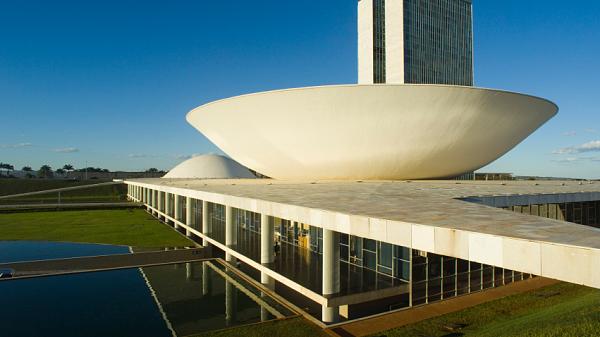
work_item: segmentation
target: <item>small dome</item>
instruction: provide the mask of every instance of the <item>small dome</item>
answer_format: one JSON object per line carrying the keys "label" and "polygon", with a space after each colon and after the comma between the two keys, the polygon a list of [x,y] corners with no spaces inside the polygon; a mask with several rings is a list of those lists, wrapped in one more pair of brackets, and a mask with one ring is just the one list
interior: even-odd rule
{"label": "small dome", "polygon": [[178,178],[211,179],[249,178],[256,178],[256,176],[247,168],[235,161],[227,157],[213,154],[207,154],[193,157],[181,163],[169,171],[163,178]]}

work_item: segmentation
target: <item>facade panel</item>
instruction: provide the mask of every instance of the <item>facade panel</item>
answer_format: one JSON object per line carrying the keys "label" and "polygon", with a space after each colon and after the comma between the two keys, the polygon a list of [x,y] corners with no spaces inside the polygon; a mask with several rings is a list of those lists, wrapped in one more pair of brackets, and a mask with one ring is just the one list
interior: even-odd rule
{"label": "facade panel", "polygon": [[358,74],[358,84],[373,84],[373,36],[374,38],[373,29],[373,2],[370,0],[363,0],[358,2],[358,67],[359,65]]}
{"label": "facade panel", "polygon": [[460,0],[404,0],[404,14],[405,82],[419,84],[443,84],[473,86],[473,54],[472,5],[470,1]]}

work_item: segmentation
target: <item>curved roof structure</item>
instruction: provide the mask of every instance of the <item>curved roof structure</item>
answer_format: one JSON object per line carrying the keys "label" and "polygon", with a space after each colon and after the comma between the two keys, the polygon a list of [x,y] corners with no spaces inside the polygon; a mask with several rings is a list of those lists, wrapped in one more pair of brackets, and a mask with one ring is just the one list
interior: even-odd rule
{"label": "curved roof structure", "polygon": [[470,87],[437,85],[349,85],[314,87],[274,91],[240,96],[205,104],[188,113],[187,120],[228,155],[249,168],[276,179],[312,180],[423,179],[452,177],[481,168],[509,151],[557,113],[558,107],[552,102],[536,97],[503,91]]}
{"label": "curved roof structure", "polygon": [[246,178],[256,178],[256,176],[249,170],[235,161],[227,157],[213,154],[206,154],[191,158],[181,163],[168,172],[163,178],[177,178],[210,179]]}

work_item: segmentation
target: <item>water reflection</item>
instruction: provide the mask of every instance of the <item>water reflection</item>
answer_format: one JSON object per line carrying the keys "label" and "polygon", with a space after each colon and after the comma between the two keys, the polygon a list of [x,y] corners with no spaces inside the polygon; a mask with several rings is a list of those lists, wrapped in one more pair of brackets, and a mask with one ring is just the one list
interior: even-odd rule
{"label": "water reflection", "polygon": [[120,246],[97,244],[58,242],[34,241],[0,241],[0,263],[5,263],[23,261],[28,261],[52,259],[79,257],[102,255],[122,254],[126,254],[130,252],[128,246]]}
{"label": "water reflection", "polygon": [[72,336],[183,336],[206,331],[262,321],[290,315],[291,312],[219,262],[215,260],[111,271],[0,281],[0,298],[4,299],[0,310],[0,330],[7,336],[28,336],[49,335]]}
{"label": "water reflection", "polygon": [[261,296],[261,292],[224,265],[215,261],[185,263],[176,268],[169,266],[161,266],[141,268],[142,273],[147,280],[149,287],[155,295],[157,304],[164,313],[165,319],[177,335],[188,335],[194,333],[262,321],[285,316],[292,314],[287,309],[268,296]]}

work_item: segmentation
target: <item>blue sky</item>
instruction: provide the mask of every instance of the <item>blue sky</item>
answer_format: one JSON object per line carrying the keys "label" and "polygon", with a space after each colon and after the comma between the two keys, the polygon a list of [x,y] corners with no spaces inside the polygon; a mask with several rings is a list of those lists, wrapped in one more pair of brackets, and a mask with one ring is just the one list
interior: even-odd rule
{"label": "blue sky", "polygon": [[[27,164],[37,169],[42,163],[57,167],[70,163],[77,167],[98,166],[115,170],[138,170],[153,167],[168,169],[192,154],[220,151],[185,122],[185,114],[192,108],[215,99],[257,91],[300,86],[356,82],[356,0],[300,1],[223,1],[0,1],[0,160],[19,168]],[[501,0],[474,0],[475,58],[475,85],[527,93],[548,98],[560,106],[559,114],[516,148],[483,170],[530,175],[600,178],[600,1]]]}

